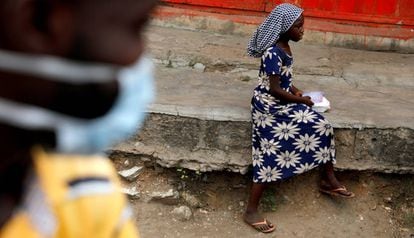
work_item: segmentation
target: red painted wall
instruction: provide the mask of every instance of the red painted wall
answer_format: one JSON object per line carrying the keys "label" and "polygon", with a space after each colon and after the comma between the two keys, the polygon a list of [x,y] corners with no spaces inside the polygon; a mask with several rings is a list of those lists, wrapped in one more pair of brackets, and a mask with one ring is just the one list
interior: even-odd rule
{"label": "red painted wall", "polygon": [[[297,1],[290,1],[298,4],[304,8],[308,16],[332,19],[361,22],[383,24],[406,25],[414,26],[414,0],[295,0]],[[274,4],[277,4],[283,1],[277,0],[273,0]],[[268,8],[267,11],[272,10]]]}
{"label": "red painted wall", "polygon": [[235,9],[242,10],[263,11],[265,10],[266,5],[266,1],[264,0],[241,0],[243,1],[237,0],[164,0],[164,2],[177,3],[188,4],[192,5],[205,6],[223,8]]}
{"label": "red painted wall", "polygon": [[391,25],[401,27],[414,28],[414,0],[240,0],[164,0],[164,2],[173,3],[185,4],[198,6],[211,7],[222,9],[232,9],[259,12],[270,12],[274,6],[283,2],[288,2],[300,5],[305,11],[305,16],[347,22],[357,22],[368,25]]}

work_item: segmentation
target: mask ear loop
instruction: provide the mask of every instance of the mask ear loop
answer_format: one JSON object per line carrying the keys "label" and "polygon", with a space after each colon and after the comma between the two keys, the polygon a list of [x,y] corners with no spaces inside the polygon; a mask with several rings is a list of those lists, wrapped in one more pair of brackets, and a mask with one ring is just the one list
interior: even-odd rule
{"label": "mask ear loop", "polygon": [[112,81],[115,77],[118,71],[119,67],[111,64],[87,63],[82,63],[52,56],[41,56],[25,54],[8,51],[0,50],[0,69],[7,72],[12,72],[37,77],[44,78],[50,80],[75,84],[94,83],[102,83]]}

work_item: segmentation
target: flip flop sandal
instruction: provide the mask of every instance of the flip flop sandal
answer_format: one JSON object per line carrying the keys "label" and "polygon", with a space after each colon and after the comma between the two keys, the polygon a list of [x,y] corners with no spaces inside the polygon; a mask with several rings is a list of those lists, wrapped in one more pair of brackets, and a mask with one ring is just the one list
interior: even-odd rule
{"label": "flip flop sandal", "polygon": [[[264,233],[269,233],[273,232],[276,228],[273,224],[269,223],[265,218],[263,222],[251,223],[253,224],[247,223],[251,226],[258,231]],[[265,225],[269,227],[269,229],[263,229],[263,228]]]}
{"label": "flip flop sandal", "polygon": [[[321,188],[318,190],[322,193],[333,196],[333,197],[337,197],[350,198],[355,197],[355,194],[351,192],[348,191],[345,186],[341,186],[341,187],[333,189],[325,189]],[[344,193],[341,192],[349,192],[349,195],[345,195]]]}

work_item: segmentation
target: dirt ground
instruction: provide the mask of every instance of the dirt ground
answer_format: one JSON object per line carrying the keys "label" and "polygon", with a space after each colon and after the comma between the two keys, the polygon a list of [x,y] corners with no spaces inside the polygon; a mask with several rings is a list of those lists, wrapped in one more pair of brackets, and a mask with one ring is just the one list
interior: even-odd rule
{"label": "dirt ground", "polygon": [[[199,237],[205,238],[240,237],[334,237],[338,238],[353,237],[391,237],[414,238],[414,175],[390,175],[367,173],[341,172],[337,175],[345,185],[357,195],[354,199],[343,199],[333,198],[320,194],[317,188],[318,174],[317,170],[312,171],[271,187],[266,192],[261,204],[261,209],[266,217],[277,226],[277,230],[270,234],[261,234],[245,224],[242,219],[242,214],[246,206],[250,184],[250,174],[244,175],[222,172],[206,173],[202,174],[178,169],[164,169],[151,164],[147,164],[137,178],[131,182],[124,181],[126,187],[135,187],[139,193],[139,198],[131,199],[137,218],[137,222],[142,238],[163,237],[178,237],[182,238]],[[190,220],[183,221],[172,214],[172,209],[184,205],[191,208],[193,214]],[[114,161],[119,170],[142,164],[131,158],[127,159],[116,155]],[[157,200],[151,199],[151,194],[155,192],[166,192],[172,189],[180,194],[179,198]]]}

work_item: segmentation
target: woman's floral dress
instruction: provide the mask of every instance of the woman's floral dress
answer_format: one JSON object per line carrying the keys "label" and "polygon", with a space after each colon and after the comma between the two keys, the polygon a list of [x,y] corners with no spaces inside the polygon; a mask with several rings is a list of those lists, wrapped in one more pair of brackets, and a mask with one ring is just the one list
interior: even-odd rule
{"label": "woman's floral dress", "polygon": [[255,88],[251,106],[252,112],[252,154],[254,174],[252,179],[256,183],[264,183],[278,181],[310,170],[329,161],[335,162],[335,150],[333,129],[330,123],[320,114],[314,111],[305,104],[291,103],[284,102],[271,95],[269,85],[269,75],[280,75],[280,87],[288,92],[291,92],[292,79],[292,68],[293,58],[277,46],[269,47],[262,57],[259,78],[259,85]]}

